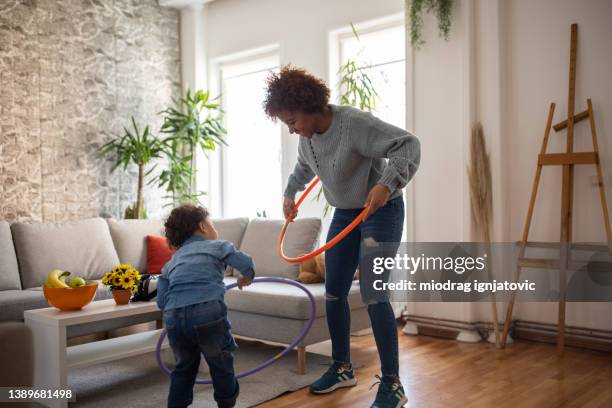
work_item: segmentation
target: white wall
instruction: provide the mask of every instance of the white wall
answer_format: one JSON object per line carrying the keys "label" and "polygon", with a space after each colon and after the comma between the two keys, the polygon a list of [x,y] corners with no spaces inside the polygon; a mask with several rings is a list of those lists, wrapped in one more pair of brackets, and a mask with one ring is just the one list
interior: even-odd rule
{"label": "white wall", "polygon": [[[464,184],[465,164],[463,158],[465,147],[464,138],[463,109],[464,105],[463,78],[464,39],[455,32],[449,42],[437,40],[437,26],[434,19],[429,16],[425,19],[425,32],[426,44],[422,49],[414,53],[414,129],[421,141],[422,156],[419,170],[415,179],[415,203],[418,213],[415,222],[416,236],[419,241],[460,241],[469,237],[464,236]],[[454,9],[455,13],[461,12],[459,3]],[[459,27],[452,27],[456,31]]]}
{"label": "white wall", "polygon": [[[455,2],[453,10],[454,19],[449,42],[439,38],[436,19],[430,14],[424,17],[424,33],[425,45],[419,50],[412,51],[412,80],[414,91],[410,98],[413,103],[413,125],[415,133],[420,139],[422,152],[421,164],[414,181],[415,239],[422,242],[450,242],[469,241],[471,232],[466,166],[469,153],[469,128],[473,112],[469,70],[471,65],[470,49],[470,4]],[[473,305],[466,303],[410,303],[407,310],[412,315],[467,321],[473,321]]]}

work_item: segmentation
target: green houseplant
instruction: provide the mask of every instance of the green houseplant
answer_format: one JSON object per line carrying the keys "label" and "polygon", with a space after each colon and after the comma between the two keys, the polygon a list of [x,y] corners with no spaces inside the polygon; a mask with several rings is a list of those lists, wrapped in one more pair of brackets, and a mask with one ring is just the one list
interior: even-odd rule
{"label": "green houseplant", "polygon": [[425,42],[422,37],[423,19],[423,12],[435,13],[438,23],[439,35],[446,40],[449,39],[452,15],[452,10],[453,0],[405,0],[405,6],[407,13],[407,22],[410,34],[411,45],[418,50]]}
{"label": "green houseplant", "polygon": [[371,66],[361,63],[358,58],[354,59],[349,59],[341,68],[341,83],[340,81],[341,92],[339,96],[339,103],[343,105],[348,105],[356,107],[362,110],[373,111],[375,108],[378,95],[373,85],[370,77],[367,71]]}
{"label": "green houseplant", "polygon": [[194,162],[197,149],[201,148],[204,153],[214,150],[217,144],[226,144],[224,138],[226,131],[223,125],[223,112],[216,98],[211,100],[208,91],[197,90],[194,94],[188,89],[184,96],[177,100],[173,99],[174,107],[169,107],[159,113],[163,116],[163,123],[159,132],[168,136],[163,139],[164,156],[168,159],[167,167],[150,183],[157,183],[158,187],[165,189],[174,204],[195,201],[206,192],[195,191],[195,180],[196,170],[194,166]]}
{"label": "green houseplant", "polygon": [[[364,49],[363,46],[354,58],[350,58],[341,66],[339,71],[340,79],[340,86],[339,103],[343,105],[350,105],[370,112],[374,110],[376,106],[376,102],[379,95],[374,87],[370,76],[367,70],[371,69],[371,64],[363,61],[362,54]],[[360,43],[360,39],[357,31],[352,22],[351,27],[354,36]]]}
{"label": "green houseplant", "polygon": [[163,143],[149,131],[149,125],[145,126],[144,130],[141,132],[133,115],[131,118],[132,130],[128,130],[125,126],[123,135],[115,138],[102,146],[99,151],[102,156],[108,157],[112,157],[114,162],[110,172],[114,172],[117,168],[121,166],[125,172],[130,164],[135,164],[138,168],[138,183],[136,199],[135,203],[127,208],[125,212],[125,218],[146,218],[146,213],[144,209],[143,194],[144,182],[145,176],[149,174],[151,170],[146,171],[146,167],[155,160],[162,156],[163,148]]}

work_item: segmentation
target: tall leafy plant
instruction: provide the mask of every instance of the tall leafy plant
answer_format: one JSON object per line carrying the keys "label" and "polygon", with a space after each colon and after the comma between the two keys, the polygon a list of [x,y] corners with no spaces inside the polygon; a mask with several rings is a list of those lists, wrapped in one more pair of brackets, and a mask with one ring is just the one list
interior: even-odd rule
{"label": "tall leafy plant", "polygon": [[100,149],[99,153],[103,156],[108,157],[112,157],[114,161],[111,172],[114,172],[117,168],[122,167],[124,171],[133,163],[138,167],[138,182],[136,200],[134,204],[126,209],[125,218],[146,218],[146,213],[144,209],[143,191],[144,187],[145,176],[149,174],[152,169],[146,171],[146,167],[155,160],[161,158],[164,148],[163,143],[154,135],[149,130],[149,125],[145,126],[144,130],[141,132],[133,115],[131,118],[132,130],[128,130],[125,126],[123,135],[119,136],[103,145]]}
{"label": "tall leafy plant", "polygon": [[[368,71],[373,67],[363,59],[363,53],[365,49],[362,45],[355,58],[350,58],[341,66],[339,71],[340,79],[340,84],[339,103],[343,105],[350,105],[370,112],[374,110],[376,106],[376,102],[379,96],[372,82],[371,77]],[[351,22],[351,28],[354,36],[361,45],[359,35],[353,23]]]}
{"label": "tall leafy plant", "polygon": [[373,85],[368,70],[370,66],[361,62],[358,53],[358,58],[354,59],[348,59],[346,63],[340,69],[341,80],[340,84],[341,92],[339,96],[339,103],[343,105],[348,105],[357,107],[362,110],[373,111],[375,108],[378,95]]}
{"label": "tall leafy plant", "polygon": [[168,193],[166,197],[172,198],[173,204],[196,201],[206,193],[195,189],[195,158],[198,148],[204,152],[213,151],[218,144],[226,144],[224,139],[226,131],[223,125],[223,112],[216,98],[211,100],[208,91],[199,90],[193,93],[188,89],[184,96],[177,100],[173,99],[174,107],[169,107],[159,113],[163,116],[163,123],[160,130],[161,133],[167,135],[163,141],[165,157],[168,161],[167,167],[152,181]]}

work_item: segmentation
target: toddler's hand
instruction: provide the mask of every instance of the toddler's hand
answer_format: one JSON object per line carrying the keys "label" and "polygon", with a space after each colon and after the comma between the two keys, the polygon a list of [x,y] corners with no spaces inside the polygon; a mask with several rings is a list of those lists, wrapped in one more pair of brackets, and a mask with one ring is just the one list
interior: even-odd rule
{"label": "toddler's hand", "polygon": [[253,280],[254,279],[244,276],[240,276],[237,280],[238,287],[241,291],[244,286],[248,286],[252,284]]}

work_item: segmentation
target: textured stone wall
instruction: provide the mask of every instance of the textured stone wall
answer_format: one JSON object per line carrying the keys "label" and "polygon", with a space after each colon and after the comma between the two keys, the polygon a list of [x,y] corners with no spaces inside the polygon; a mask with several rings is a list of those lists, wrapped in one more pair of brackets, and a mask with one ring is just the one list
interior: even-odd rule
{"label": "textured stone wall", "polygon": [[[148,123],[156,132],[161,123],[157,113],[169,104],[180,88],[179,19],[177,10],[159,7],[156,0],[0,0],[0,218],[9,221],[58,221],[96,216],[120,217],[125,207],[136,199],[136,168],[110,174],[110,162],[97,156],[98,148],[129,123],[130,115],[134,115],[139,123]],[[145,192],[146,206],[150,214],[159,214],[162,206],[161,193],[150,186]]]}

